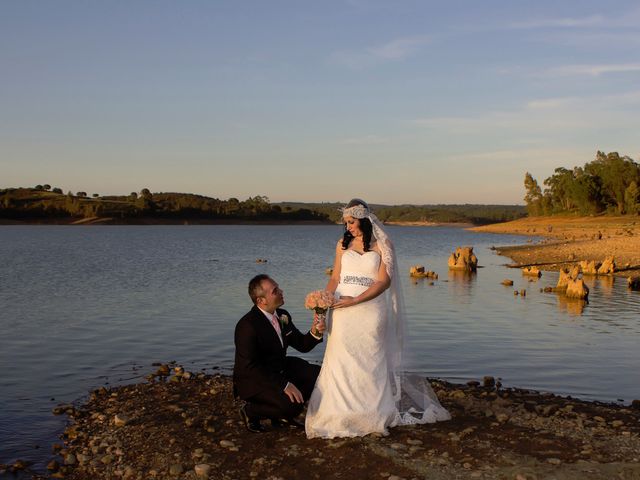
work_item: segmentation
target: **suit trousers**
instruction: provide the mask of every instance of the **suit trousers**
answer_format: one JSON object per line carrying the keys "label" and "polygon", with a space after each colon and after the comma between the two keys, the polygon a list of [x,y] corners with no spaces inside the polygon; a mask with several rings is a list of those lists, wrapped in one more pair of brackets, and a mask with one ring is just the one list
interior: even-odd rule
{"label": "suit trousers", "polygon": [[[281,387],[274,385],[274,387],[264,390],[253,396],[245,399],[247,403],[245,409],[248,416],[254,418],[271,418],[275,419],[284,418],[289,419],[294,418],[300,414],[303,408],[303,403],[292,402]],[[301,392],[305,403],[309,398],[315,385],[316,380],[320,371],[320,366],[311,364],[303,359],[295,357],[286,357],[285,375],[288,381],[297,387]]]}

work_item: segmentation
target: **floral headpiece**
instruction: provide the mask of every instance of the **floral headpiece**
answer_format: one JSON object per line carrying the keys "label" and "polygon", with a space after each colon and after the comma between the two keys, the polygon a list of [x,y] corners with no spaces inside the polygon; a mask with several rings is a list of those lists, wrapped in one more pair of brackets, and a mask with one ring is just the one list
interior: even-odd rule
{"label": "floral headpiece", "polygon": [[347,208],[343,208],[341,209],[343,216],[350,216],[354,218],[359,219],[365,218],[369,216],[370,212],[368,208],[360,204]]}

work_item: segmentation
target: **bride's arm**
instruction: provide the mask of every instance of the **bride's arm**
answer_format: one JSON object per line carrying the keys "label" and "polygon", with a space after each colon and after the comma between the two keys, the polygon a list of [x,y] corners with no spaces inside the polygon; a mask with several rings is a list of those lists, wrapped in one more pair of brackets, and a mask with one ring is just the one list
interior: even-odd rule
{"label": "bride's arm", "polygon": [[325,290],[334,293],[339,283],[340,278],[341,262],[341,258],[344,251],[342,248],[342,242],[339,240],[336,246],[336,250],[334,264],[332,273],[330,278],[326,286]]}
{"label": "bride's arm", "polygon": [[351,306],[371,300],[382,294],[385,290],[389,288],[391,281],[386,269],[386,264],[381,260],[377,276],[377,280],[365,291],[356,297],[342,297],[334,304],[332,308],[342,308]]}

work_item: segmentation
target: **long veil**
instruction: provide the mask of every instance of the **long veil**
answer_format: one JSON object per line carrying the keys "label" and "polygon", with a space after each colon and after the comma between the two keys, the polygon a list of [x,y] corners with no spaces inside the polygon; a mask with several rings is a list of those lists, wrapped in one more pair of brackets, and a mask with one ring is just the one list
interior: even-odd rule
{"label": "long veil", "polygon": [[343,214],[352,216],[356,218],[367,218],[372,222],[374,236],[381,251],[381,256],[391,281],[390,286],[386,293],[388,313],[387,332],[386,339],[388,370],[398,413],[396,420],[391,426],[422,423],[430,423],[451,419],[450,413],[440,403],[434,391],[425,377],[406,371],[404,366],[405,352],[406,347],[405,340],[407,320],[400,279],[398,264],[394,247],[377,216],[370,211],[363,200],[361,204],[343,210]]}

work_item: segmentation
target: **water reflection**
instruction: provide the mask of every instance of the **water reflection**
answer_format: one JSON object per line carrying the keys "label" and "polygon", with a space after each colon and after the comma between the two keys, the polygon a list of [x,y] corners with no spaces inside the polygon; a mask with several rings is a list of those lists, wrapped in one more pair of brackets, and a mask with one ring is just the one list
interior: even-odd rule
{"label": "water reflection", "polygon": [[558,307],[561,312],[565,312],[571,315],[576,316],[581,316],[583,313],[585,308],[588,304],[588,300],[569,298],[562,294],[557,294],[557,301]]}
{"label": "water reflection", "polygon": [[473,286],[477,278],[477,273],[463,270],[449,270],[448,273],[449,287],[449,291],[457,297],[464,296],[472,296]]}
{"label": "water reflection", "polygon": [[615,278],[614,276],[599,276],[594,278],[593,284],[595,288],[599,289],[601,294],[607,297],[611,297],[614,292],[614,288]]}

